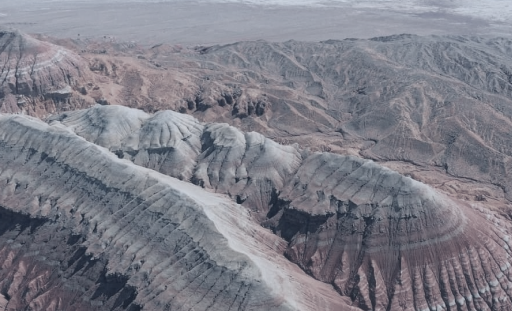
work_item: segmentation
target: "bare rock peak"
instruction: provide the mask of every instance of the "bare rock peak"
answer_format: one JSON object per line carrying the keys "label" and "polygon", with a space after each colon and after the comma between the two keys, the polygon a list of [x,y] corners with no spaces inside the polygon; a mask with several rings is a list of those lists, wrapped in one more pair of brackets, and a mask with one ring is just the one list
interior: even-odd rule
{"label": "bare rock peak", "polygon": [[[74,91],[85,74],[86,62],[77,54],[62,47],[36,39],[15,29],[3,28],[0,32],[0,60],[2,65],[0,69],[0,110],[9,113],[17,113],[21,112],[35,115],[63,110],[67,107],[85,106],[77,100],[73,99]],[[47,106],[51,104],[55,108],[40,107],[44,105]]]}
{"label": "bare rock peak", "polygon": [[[417,36],[405,34],[361,40],[313,42],[247,42],[196,48],[160,46],[145,50],[112,44],[103,52],[83,50],[80,54],[11,30],[1,30],[0,43],[4,65],[0,117],[0,234],[0,308],[107,310],[512,310],[511,225],[504,210],[492,209],[510,198],[512,89],[511,40],[463,36]],[[30,99],[32,107],[45,106],[38,111],[56,112],[42,121],[31,117],[10,115],[4,112],[38,113],[23,108]],[[103,104],[81,110],[91,99]],[[383,165],[409,172],[407,176]],[[75,81],[88,74],[88,83]],[[17,109],[8,103],[14,97]]]}
{"label": "bare rock peak", "polygon": [[[202,125],[196,120],[195,133],[196,151],[188,153],[188,167],[192,167],[193,175],[187,177],[167,171],[166,173],[228,195],[235,201],[249,208],[260,223],[287,241],[285,256],[316,279],[332,284],[340,294],[349,296],[357,306],[364,310],[393,308],[404,303],[412,310],[438,305],[446,309],[453,303],[464,304],[471,302],[478,309],[483,306],[506,307],[504,300],[509,295],[506,289],[496,289],[491,296],[467,296],[466,291],[477,292],[510,272],[503,264],[510,258],[509,248],[500,241],[506,238],[506,229],[494,229],[492,214],[447,197],[424,184],[367,160],[329,153],[305,153],[296,147],[280,145],[256,133],[244,133],[229,125],[210,123]],[[158,134],[163,124],[173,132],[182,133],[177,129],[183,121],[182,115],[175,112],[160,112],[148,118],[152,123],[151,127],[139,125],[147,131],[154,129]],[[450,287],[451,276],[445,273],[454,269],[463,274],[495,270],[488,278],[460,280],[458,287]],[[152,153],[154,148],[146,144],[145,148],[155,162],[174,161],[178,153]],[[479,257],[468,266],[465,259],[469,252],[479,253]],[[108,108],[97,106],[97,113],[108,115]],[[61,117],[62,124],[72,124],[73,117]],[[95,122],[89,118],[81,120],[93,127]],[[454,298],[466,294],[464,303]],[[141,165],[151,167],[151,162],[137,162]],[[499,263],[488,260],[495,257]]]}
{"label": "bare rock peak", "polygon": [[[8,306],[16,308],[24,303],[18,293],[28,292],[20,282],[36,282],[38,275],[24,274],[24,266],[30,265],[32,271],[45,274],[51,280],[56,272],[68,276],[62,284],[43,281],[24,298],[27,303],[51,310],[64,309],[79,303],[78,309],[86,311],[86,306],[119,310],[129,307],[151,310],[164,308],[165,304],[177,309],[206,309],[303,310],[351,308],[327,285],[312,279],[286,260],[279,252],[283,241],[252,221],[247,212],[226,198],[206,191],[192,185],[127,162],[63,129],[21,116],[5,116],[0,119],[2,160],[0,179],[6,184],[0,196],[0,205],[18,217],[40,218],[43,222],[14,237],[14,243],[23,243],[31,229],[42,241],[62,247],[73,247],[60,244],[76,235],[81,243],[74,247],[75,251],[81,251],[76,260],[90,260],[88,266],[75,266],[75,261],[64,263],[51,270],[52,260],[59,260],[58,254],[52,255],[44,242],[16,248],[5,242],[0,251],[1,258],[7,259],[1,284],[9,290]],[[91,285],[84,279],[107,279]],[[52,285],[65,287],[64,291],[54,292]],[[13,228],[7,227],[7,233],[1,236],[9,239]],[[47,238],[48,232],[56,232],[61,236]],[[36,250],[40,255],[35,257],[28,255]],[[71,232],[55,228],[73,228]],[[138,290],[127,296],[132,287]],[[40,295],[49,295],[43,301]],[[116,283],[117,288],[108,283]]]}

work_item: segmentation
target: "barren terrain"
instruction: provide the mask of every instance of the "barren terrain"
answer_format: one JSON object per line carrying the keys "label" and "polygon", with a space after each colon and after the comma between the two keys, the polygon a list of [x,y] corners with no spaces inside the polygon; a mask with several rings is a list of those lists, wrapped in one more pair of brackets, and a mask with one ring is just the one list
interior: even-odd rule
{"label": "barren terrain", "polygon": [[[359,39],[275,42],[262,40],[188,47],[182,44],[139,44],[113,38],[31,36],[9,27],[0,29],[0,264],[0,310],[495,310],[512,310],[510,255],[512,183],[509,176],[512,166],[512,39],[463,35],[423,36],[406,34]],[[271,10],[296,10],[295,6],[276,6]],[[63,9],[50,14],[72,14]],[[63,2],[43,2],[50,7]],[[221,4],[247,8],[246,4]],[[58,27],[66,26],[61,15]],[[125,9],[137,9],[135,2]]]}
{"label": "barren terrain", "polygon": [[257,131],[284,144],[296,144],[312,150],[356,155],[372,159],[466,201],[485,200],[489,207],[508,214],[510,183],[507,175],[510,170],[510,142],[511,110],[510,53],[512,41],[505,39],[484,39],[476,37],[420,37],[412,34],[363,40],[328,41],[319,43],[296,42],[274,43],[262,41],[189,49],[181,46],[159,45],[147,48],[127,44],[93,43],[66,40],[58,42],[76,50],[87,60],[93,78],[83,87],[91,101],[136,107],[148,112],[169,109],[193,115],[203,121],[226,122],[247,131]]}

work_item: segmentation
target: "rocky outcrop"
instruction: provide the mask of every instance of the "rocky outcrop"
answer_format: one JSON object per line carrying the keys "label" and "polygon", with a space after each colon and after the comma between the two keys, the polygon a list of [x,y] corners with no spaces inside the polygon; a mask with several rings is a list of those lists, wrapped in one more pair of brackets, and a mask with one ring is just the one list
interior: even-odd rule
{"label": "rocky outcrop", "polygon": [[286,178],[296,171],[301,161],[301,155],[296,146],[283,146],[255,132],[244,133],[227,124],[203,124],[190,116],[170,111],[161,111],[153,115],[146,114],[141,111],[121,106],[102,106],[98,105],[90,109],[70,112],[50,117],[47,121],[51,124],[64,126],[87,140],[107,148],[122,158],[129,159],[135,163],[181,179],[192,181],[197,184],[221,193],[228,193],[239,203],[243,202],[254,211],[263,215],[268,211],[268,203],[272,198],[273,189],[283,189]]}
{"label": "rocky outcrop", "polygon": [[[418,165],[443,167],[449,175],[501,185],[505,190],[505,194],[510,201],[511,183],[506,177],[511,169],[510,130],[512,111],[512,86],[510,76],[510,52],[512,41],[505,39],[489,39],[462,37],[425,37],[402,35],[368,40],[327,41],[319,43],[287,42],[283,43],[243,42],[225,46],[215,46],[196,58],[218,64],[228,71],[246,73],[249,82],[242,82],[237,86],[244,93],[263,93],[272,99],[271,113],[267,113],[266,124],[272,134],[280,138],[291,136],[291,140],[319,150],[322,144],[328,144],[332,150],[357,148],[361,156],[382,161],[407,161]],[[252,125],[251,120],[241,121],[245,129]],[[329,137],[319,136],[318,132],[329,133]],[[310,137],[300,138],[305,134],[314,134]],[[278,95],[277,99],[269,96]]]}
{"label": "rocky outcrop", "polygon": [[159,45],[149,49],[106,46],[108,52],[101,54],[94,52],[99,46],[95,45],[84,56],[107,82],[87,87],[88,93],[103,92],[94,96],[98,102],[124,105],[152,112],[169,109],[193,115],[204,122],[224,122],[248,132],[256,131],[285,144],[297,143],[312,150],[356,155],[382,162],[401,162],[405,166],[413,164],[416,170],[429,171],[422,180],[428,182],[434,179],[429,175],[443,171],[442,180],[435,185],[447,192],[457,192],[469,202],[475,197],[472,190],[451,189],[443,181],[457,179],[481,184],[479,194],[500,208],[511,204],[512,185],[507,177],[511,169],[512,157],[509,129],[512,114],[511,41],[503,38],[482,38],[465,36],[423,37],[411,35],[399,35],[365,40],[348,39],[340,41],[308,42],[240,42],[221,46],[199,47],[192,49]]}
{"label": "rocky outcrop", "polygon": [[87,107],[91,105],[85,98],[81,98],[76,91],[86,73],[87,66],[85,61],[75,53],[62,47],[38,40],[16,30],[8,28],[0,28],[0,112],[17,113],[23,113],[43,116],[48,114],[67,110]]}
{"label": "rocky outcrop", "polygon": [[510,254],[508,240],[509,225],[492,216],[482,208],[478,210],[449,199],[427,186],[372,163],[358,159],[323,153],[308,157],[280,195],[281,207],[268,223],[281,236],[289,240],[286,256],[316,278],[334,284],[339,292],[351,297],[362,310],[512,310],[509,288],[510,266]]}
{"label": "rocky outcrop", "polygon": [[[97,106],[89,110],[73,112],[53,117],[47,121],[55,127],[63,127],[91,141],[103,136],[102,146],[133,161],[127,142],[138,148],[134,154],[153,154],[152,162],[138,162],[144,167],[160,162],[175,163],[180,159],[182,167],[193,170],[188,180],[202,186],[230,196],[254,213],[261,224],[286,240],[285,256],[315,278],[333,285],[342,296],[350,297],[353,303],[363,310],[512,310],[510,286],[510,257],[509,232],[512,228],[509,223],[479,204],[470,205],[451,199],[428,186],[383,167],[371,161],[329,153],[316,153],[301,149],[297,146],[282,146],[256,133],[245,133],[225,124],[201,123],[185,115],[165,110],[154,115],[143,114],[123,107],[107,107]],[[182,146],[187,158],[176,151],[158,154],[152,151],[170,143],[178,149]],[[131,129],[128,131],[104,131],[109,134],[105,137],[97,130],[114,121],[108,128]],[[123,118],[112,118],[106,121],[108,115],[123,115]],[[176,174],[187,181],[186,175]]]}
{"label": "rocky outcrop", "polygon": [[[510,56],[511,41],[503,38],[488,39],[461,36],[429,37],[401,35],[363,40],[328,41],[313,43],[290,41],[281,43],[257,42],[242,42],[221,46],[190,48],[162,45],[146,49],[131,44],[61,40],[53,41],[80,52],[80,56],[61,46],[49,43],[52,39],[41,37],[41,41],[15,31],[4,29],[2,59],[6,59],[2,76],[3,86],[0,92],[1,111],[25,113],[36,116],[87,107],[93,104],[119,104],[142,109],[147,112],[169,109],[193,115],[204,122],[224,122],[248,132],[256,131],[283,143],[297,143],[312,150],[356,155],[382,162],[393,162],[390,166],[410,174],[410,163],[423,174],[415,176],[428,183],[433,180],[432,174],[442,177],[435,185],[447,193],[456,193],[467,201],[483,198],[511,216],[511,185],[507,176],[511,169],[512,158],[509,130],[512,104]],[[479,184],[470,189],[452,188],[450,183],[455,180]],[[33,54],[41,64],[33,75],[28,69],[34,61]]]}
{"label": "rocky outcrop", "polygon": [[2,207],[0,207],[0,225],[2,229],[0,239],[0,259],[2,263],[0,271],[2,278],[0,282],[0,310],[64,310],[72,307],[77,310],[100,310],[113,309],[140,310],[139,306],[133,303],[136,293],[136,289],[126,284],[126,277],[113,274],[107,275],[106,263],[105,259],[95,259],[90,254],[86,254],[86,248],[80,245],[85,240],[81,234],[74,234],[72,228],[63,226],[44,218],[32,218],[28,215]]}
{"label": "rocky outcrop", "polygon": [[[281,255],[286,246],[283,240],[253,222],[248,212],[225,197],[136,165],[109,152],[104,148],[86,141],[56,122],[51,126],[30,117],[4,115],[0,117],[0,207],[0,258],[3,266],[0,270],[0,293],[7,310],[33,309],[38,310],[316,310],[355,310],[346,299],[341,299],[331,286],[311,278]],[[144,114],[134,111],[128,120],[144,120]],[[98,134],[102,143],[118,141]],[[131,131],[122,132],[120,128],[105,126],[119,132],[121,137]],[[101,124],[107,117],[88,120]]]}

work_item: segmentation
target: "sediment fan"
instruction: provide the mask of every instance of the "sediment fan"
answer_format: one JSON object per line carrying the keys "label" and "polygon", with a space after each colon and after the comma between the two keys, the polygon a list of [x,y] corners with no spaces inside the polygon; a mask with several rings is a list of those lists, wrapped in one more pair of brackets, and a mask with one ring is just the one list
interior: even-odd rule
{"label": "sediment fan", "polygon": [[44,114],[66,109],[81,107],[76,100],[71,99],[75,89],[88,68],[87,63],[78,55],[62,47],[38,40],[17,30],[1,27],[0,32],[0,111],[10,113],[29,112],[34,115],[44,111]]}
{"label": "sediment fan", "polygon": [[[282,250],[286,257],[316,279],[332,284],[339,294],[350,297],[353,305],[365,310],[511,310],[510,254],[509,235],[511,226],[484,209],[481,205],[469,206],[446,197],[427,186],[369,161],[349,156],[304,151],[295,146],[282,146],[256,133],[244,133],[225,124],[203,124],[188,116],[169,111],[163,111],[153,115],[122,107],[97,107],[87,110],[65,113],[49,119],[50,129],[59,130],[67,137],[81,136],[115,152],[128,167],[132,167],[131,161],[229,195],[251,211],[253,221],[258,221],[285,240]],[[8,196],[3,195],[2,204],[12,210],[28,211],[24,204],[10,203],[13,193],[36,193],[25,180],[34,169],[15,164],[42,160],[31,153],[40,149],[3,134],[4,146],[25,146],[10,156],[7,147],[2,158],[3,176],[8,182],[10,191]],[[89,226],[90,238],[84,238],[84,245],[95,245],[94,252],[107,254],[117,237],[107,233],[109,226]],[[105,169],[104,165],[80,160],[84,166],[82,173],[88,175],[87,169],[97,166]],[[166,169],[178,163],[186,168],[184,175]],[[91,224],[102,218],[110,224],[109,215],[99,214]],[[51,178],[77,175],[68,170]],[[31,135],[25,134],[22,141],[37,142]],[[122,250],[115,252],[121,261],[127,260]],[[229,212],[240,211],[241,205],[231,205]],[[113,179],[115,177],[99,176],[89,180]],[[63,199],[55,199],[52,206],[60,206]],[[126,211],[114,214],[114,218],[130,214]],[[54,145],[69,145],[59,140],[54,140]],[[198,192],[193,198],[199,199],[205,192]],[[81,153],[76,149],[71,157],[78,157]],[[31,197],[25,201],[42,202]],[[66,204],[75,204],[71,196]],[[32,207],[37,214],[41,208]],[[136,186],[126,183],[129,189]],[[131,179],[123,176],[120,181]],[[102,187],[106,195],[108,187]],[[235,235],[248,233],[237,231]]]}

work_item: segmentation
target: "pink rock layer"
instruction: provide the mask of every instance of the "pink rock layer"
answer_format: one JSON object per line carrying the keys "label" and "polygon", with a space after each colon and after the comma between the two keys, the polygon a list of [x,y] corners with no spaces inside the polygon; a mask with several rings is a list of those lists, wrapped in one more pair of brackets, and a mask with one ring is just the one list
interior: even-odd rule
{"label": "pink rock layer", "polygon": [[[162,111],[152,115],[124,107],[97,107],[52,117],[49,122],[55,126],[65,126],[71,131],[114,152],[119,156],[136,163],[228,195],[251,211],[255,219],[287,241],[285,256],[315,278],[333,285],[341,295],[350,297],[353,304],[364,310],[512,310],[512,274],[510,270],[511,251],[509,237],[512,227],[509,222],[492,213],[479,203],[469,205],[447,197],[428,186],[367,160],[328,153],[313,153],[294,146],[282,146],[254,132],[244,133],[226,124],[204,124],[188,116],[170,111]],[[182,167],[183,171],[174,171],[172,167]]]}
{"label": "pink rock layer", "polygon": [[0,112],[16,113],[23,112],[32,114],[45,113],[66,110],[76,107],[84,107],[77,98],[71,99],[76,94],[75,90],[78,86],[78,82],[82,79],[88,68],[87,63],[78,55],[62,47],[35,39],[16,30],[5,28],[0,28]]}

